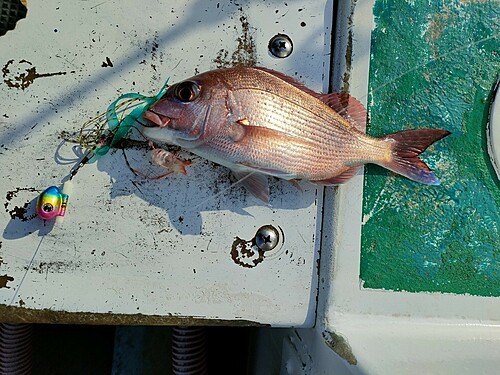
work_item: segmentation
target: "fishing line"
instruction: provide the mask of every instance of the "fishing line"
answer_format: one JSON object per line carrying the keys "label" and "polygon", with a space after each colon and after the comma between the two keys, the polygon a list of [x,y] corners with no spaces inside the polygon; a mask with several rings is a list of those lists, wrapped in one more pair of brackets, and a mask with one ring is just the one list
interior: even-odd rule
{"label": "fishing line", "polygon": [[374,89],[371,92],[377,91],[390,84],[398,80],[408,74],[426,66],[427,65],[438,60],[440,60],[449,55],[460,51],[465,50],[473,46],[494,38],[499,37],[500,33],[499,33],[483,38],[449,51],[432,58],[428,61],[424,63],[415,66],[409,70],[397,76]]}
{"label": "fishing line", "polygon": [[[132,128],[136,128],[135,124],[147,109],[164,95],[168,87],[168,78],[156,96],[150,97],[135,93],[123,94],[110,104],[105,114],[101,114],[84,123],[79,132],[78,143],[87,150],[75,166],[70,170],[68,180],[62,184],[62,188],[55,186],[50,186],[39,195],[36,205],[36,214],[45,221],[55,219],[60,219],[64,216],[69,196],[68,190],[70,189],[71,181],[84,165],[95,160],[104,155],[113,147],[120,143]],[[13,304],[26,277],[31,268],[45,238],[46,234],[41,237],[40,241],[12,298],[10,304]],[[121,119],[117,117],[127,111],[131,111]],[[142,132],[138,130],[141,135],[145,138]],[[107,124],[108,130],[104,129]]]}
{"label": "fishing line", "polygon": [[31,267],[38,252],[41,246],[42,242],[45,237],[45,235],[43,235],[40,240],[38,245],[34,253],[26,270],[11,300],[10,305],[12,305],[19,292],[20,289],[25,279],[27,274],[31,268]]}
{"label": "fishing line", "polygon": [[[65,214],[69,196],[68,190],[71,186],[71,181],[85,164],[91,163],[107,153],[112,147],[116,147],[135,125],[146,110],[163,96],[168,88],[168,78],[162,87],[156,95],[151,97],[136,93],[127,93],[120,96],[108,106],[106,113],[97,116],[84,123],[79,133],[78,142],[86,151],[81,159],[71,169],[67,178],[63,179],[62,187],[50,186],[39,195],[36,205],[36,213],[42,220],[61,219]],[[121,119],[117,116],[126,112],[130,112]],[[163,156],[169,156],[166,150]],[[107,124],[107,130],[104,129]]]}
{"label": "fishing line", "polygon": [[[69,179],[63,184],[62,189],[52,186],[44,190],[38,197],[36,208],[37,215],[44,220],[57,219],[64,216],[69,195],[64,192],[70,187],[70,182],[84,165],[105,154],[125,137],[138,119],[149,107],[153,103],[163,96],[168,88],[168,78],[156,96],[149,97],[139,94],[131,93],[122,95],[108,106],[106,113],[97,116],[85,123],[80,130],[78,139],[81,146],[87,150],[76,166],[70,170]],[[46,233],[41,238],[35,251],[11,300],[10,305],[14,303],[40,249]],[[118,119],[118,115],[130,110],[132,111],[121,120]],[[107,123],[109,131],[103,130]],[[97,123],[93,128],[89,127]]]}
{"label": "fishing line", "polygon": [[[471,47],[489,40],[494,39],[500,36],[500,32],[490,36],[480,39],[464,45],[458,47],[449,51],[432,58],[424,63],[419,64],[408,70],[390,79],[376,88],[370,88],[368,93],[355,98],[360,101],[366,98],[370,95],[380,90],[388,85],[393,83],[407,75],[436,61],[441,60],[445,57],[460,51],[465,50]],[[345,108],[337,113],[342,114],[348,110]]]}
{"label": "fishing line", "polygon": [[[106,112],[95,117],[84,123],[79,132],[78,143],[87,150],[77,165],[72,168],[69,174],[69,182],[85,164],[93,162],[102,156],[108,153],[111,148],[116,147],[132,128],[136,129],[143,138],[147,139],[144,135],[134,124],[138,123],[145,127],[156,126],[139,121],[146,110],[164,95],[168,87],[168,78],[156,96],[149,97],[136,93],[127,93],[120,96],[109,105]],[[376,88],[370,88],[368,93],[359,98],[363,99],[414,71],[452,54],[497,37],[500,32],[456,48],[434,57],[422,64],[418,64],[412,68],[392,78]],[[195,208],[214,198],[219,196],[255,173],[252,172],[210,198],[195,206]],[[136,175],[151,179],[161,178],[161,176],[151,178],[132,168],[124,150],[125,161],[130,170]],[[337,111],[341,115],[347,112],[348,107]],[[120,120],[117,116],[129,111],[129,113]]]}

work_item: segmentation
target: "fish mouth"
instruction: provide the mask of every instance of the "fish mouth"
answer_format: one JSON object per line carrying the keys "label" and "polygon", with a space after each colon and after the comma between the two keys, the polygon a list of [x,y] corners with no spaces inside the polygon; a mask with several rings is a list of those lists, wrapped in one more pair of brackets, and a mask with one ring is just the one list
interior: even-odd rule
{"label": "fish mouth", "polygon": [[168,127],[169,124],[171,120],[172,119],[168,117],[152,111],[150,110],[149,110],[145,112],[143,116],[148,122],[153,124],[153,128],[155,126],[162,128]]}

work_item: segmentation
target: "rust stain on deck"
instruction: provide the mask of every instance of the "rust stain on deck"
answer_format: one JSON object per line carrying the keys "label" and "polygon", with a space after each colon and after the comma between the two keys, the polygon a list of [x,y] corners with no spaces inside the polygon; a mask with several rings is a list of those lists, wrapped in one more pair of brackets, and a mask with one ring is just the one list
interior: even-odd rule
{"label": "rust stain on deck", "polygon": [[213,60],[217,68],[223,68],[243,66],[254,66],[257,64],[256,47],[254,39],[250,32],[250,26],[247,17],[241,15],[240,19],[241,26],[241,35],[236,40],[237,46],[233,53],[229,56],[229,51],[222,49],[217,53],[217,57]]}
{"label": "rust stain on deck", "polygon": [[9,288],[11,287],[7,286],[7,283],[13,281],[14,279],[13,277],[6,275],[0,275],[0,288]]}
{"label": "rust stain on deck", "polygon": [[[19,89],[24,90],[32,84],[36,79],[41,78],[61,75],[65,75],[68,73],[63,71],[50,73],[38,73],[36,68],[30,61],[23,59],[16,63],[12,58],[1,68],[3,81],[9,88]],[[71,73],[75,73],[75,71],[71,71]]]}

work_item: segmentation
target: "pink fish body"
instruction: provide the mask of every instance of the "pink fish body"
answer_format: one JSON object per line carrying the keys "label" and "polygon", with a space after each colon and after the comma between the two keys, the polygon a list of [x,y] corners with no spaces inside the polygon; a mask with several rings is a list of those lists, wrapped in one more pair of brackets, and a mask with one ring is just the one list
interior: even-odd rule
{"label": "pink fish body", "polygon": [[206,72],[171,86],[162,98],[152,105],[143,116],[154,125],[145,127],[143,131],[147,137],[180,146],[200,156],[230,168],[243,185],[260,199],[267,202],[270,197],[266,174],[288,180],[303,179],[322,184],[340,184],[352,177],[362,164],[375,163],[418,182],[431,185],[438,185],[439,181],[424,162],[417,158],[429,145],[451,133],[445,130],[433,129],[408,130],[376,139],[365,134],[366,111],[357,100],[346,94],[318,94],[284,74],[262,68],[239,67]]}

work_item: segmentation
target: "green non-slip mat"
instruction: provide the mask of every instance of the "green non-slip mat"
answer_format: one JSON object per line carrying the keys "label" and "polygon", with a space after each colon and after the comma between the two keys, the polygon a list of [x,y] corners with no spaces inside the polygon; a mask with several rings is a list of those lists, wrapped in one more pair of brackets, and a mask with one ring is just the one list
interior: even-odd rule
{"label": "green non-slip mat", "polygon": [[368,107],[369,113],[369,134],[379,136],[406,129],[429,127],[448,129],[452,134],[429,148],[422,157],[442,182],[440,186],[424,186],[372,165],[365,168],[361,262],[360,276],[365,288],[418,292],[444,292],[485,296],[500,296],[500,185],[487,154],[486,127],[492,90],[500,72],[500,1],[421,1],[377,0],[374,7],[375,27],[372,33]]}

